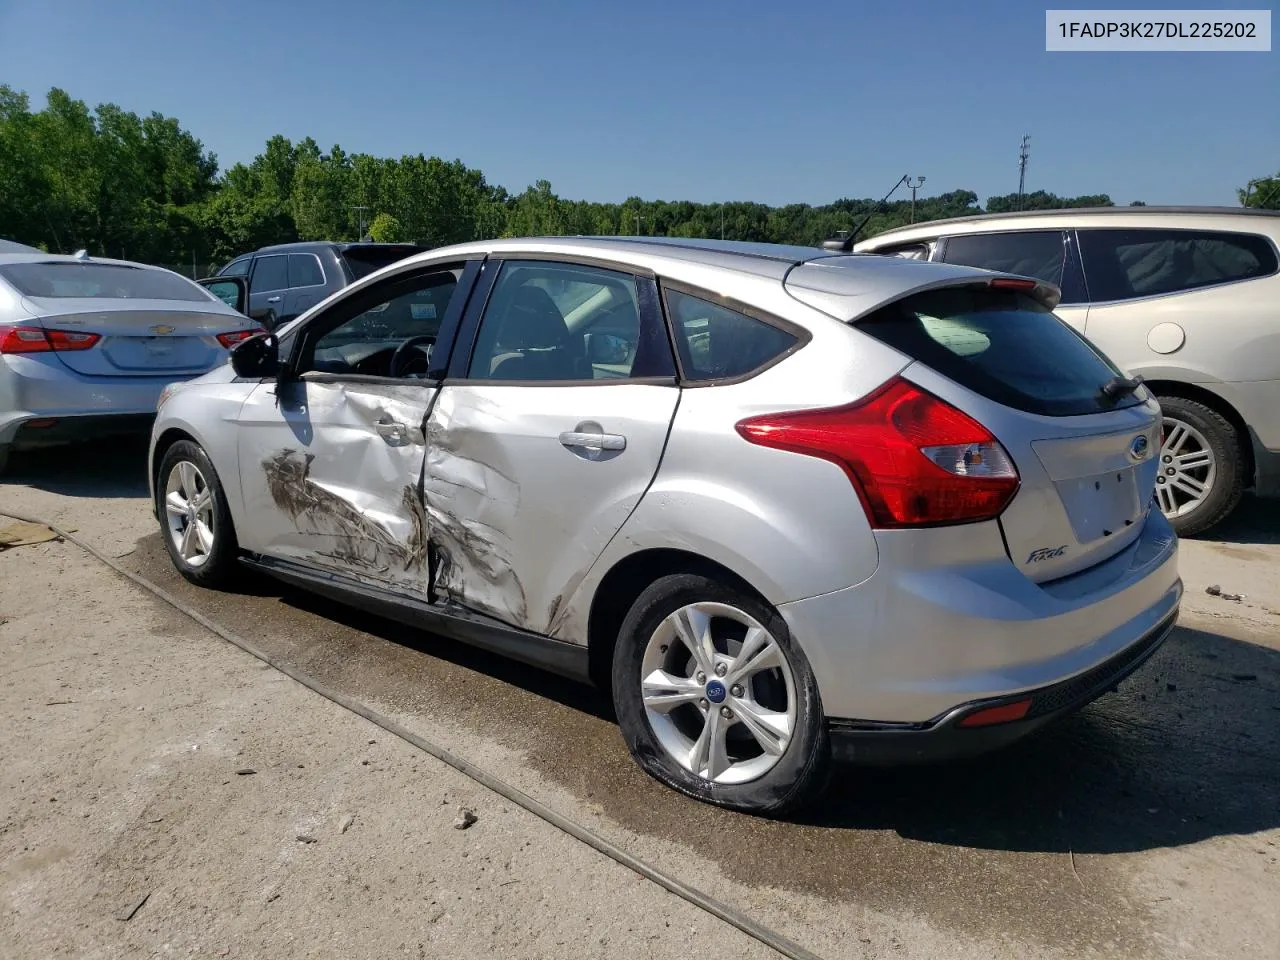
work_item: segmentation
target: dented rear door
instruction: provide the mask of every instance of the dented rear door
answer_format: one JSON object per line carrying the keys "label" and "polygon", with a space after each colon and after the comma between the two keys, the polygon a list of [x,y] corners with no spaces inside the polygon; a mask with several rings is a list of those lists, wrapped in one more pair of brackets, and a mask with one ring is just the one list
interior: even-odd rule
{"label": "dented rear door", "polygon": [[[549,634],[564,611],[565,601],[639,502],[659,467],[679,394],[653,279],[592,265],[507,259],[488,263],[459,338],[459,348],[428,420],[424,492],[432,597],[462,605],[526,630]],[[488,294],[482,318],[476,303]]]}

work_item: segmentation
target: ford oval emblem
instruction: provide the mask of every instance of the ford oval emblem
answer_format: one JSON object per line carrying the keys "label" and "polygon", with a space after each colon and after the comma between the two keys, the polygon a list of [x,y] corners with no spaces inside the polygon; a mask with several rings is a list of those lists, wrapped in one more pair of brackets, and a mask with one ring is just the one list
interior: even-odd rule
{"label": "ford oval emblem", "polygon": [[1148,438],[1144,435],[1139,435],[1133,439],[1130,445],[1129,453],[1132,459],[1136,461],[1144,460],[1148,456],[1149,450],[1149,443]]}

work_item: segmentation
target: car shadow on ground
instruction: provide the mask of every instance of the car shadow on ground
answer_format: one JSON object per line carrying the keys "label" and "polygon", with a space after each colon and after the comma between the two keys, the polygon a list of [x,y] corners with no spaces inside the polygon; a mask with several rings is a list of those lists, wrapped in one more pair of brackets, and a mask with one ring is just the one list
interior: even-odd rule
{"label": "car shadow on ground", "polygon": [[66,496],[82,498],[146,498],[148,494],[147,467],[149,437],[145,435],[123,435],[118,437],[71,445],[13,452],[4,475],[0,475],[0,486],[7,484],[22,485]]}
{"label": "car shadow on ground", "polygon": [[1192,539],[1247,545],[1252,544],[1280,544],[1280,499],[1262,499],[1248,494],[1233,513],[1223,523]]}

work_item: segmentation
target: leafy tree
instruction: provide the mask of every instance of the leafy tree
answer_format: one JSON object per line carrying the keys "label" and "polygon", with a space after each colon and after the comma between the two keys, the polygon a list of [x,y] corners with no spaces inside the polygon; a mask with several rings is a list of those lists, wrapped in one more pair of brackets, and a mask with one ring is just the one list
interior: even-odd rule
{"label": "leafy tree", "polygon": [[369,229],[369,234],[374,241],[380,243],[397,243],[404,242],[406,238],[402,225],[396,217],[386,213],[379,213],[374,219]]}
{"label": "leafy tree", "polygon": [[1280,171],[1274,175],[1250,181],[1246,188],[1237,191],[1242,206],[1258,209],[1280,210]]}

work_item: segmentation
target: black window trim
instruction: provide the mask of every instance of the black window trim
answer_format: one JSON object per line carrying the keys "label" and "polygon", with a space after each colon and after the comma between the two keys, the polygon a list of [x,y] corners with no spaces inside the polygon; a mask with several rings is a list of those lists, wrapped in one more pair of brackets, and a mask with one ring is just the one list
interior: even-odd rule
{"label": "black window trim", "polygon": [[295,256],[302,257],[310,257],[314,259],[320,270],[321,280],[319,284],[309,284],[295,285],[292,283],[291,268],[286,268],[290,271],[287,275],[290,284],[288,289],[293,290],[302,290],[313,289],[317,287],[324,287],[328,285],[328,278],[324,268],[324,264],[318,254],[310,251],[303,251],[301,252],[291,252],[287,255],[290,259]]}
{"label": "black window trim", "polygon": [[[521,251],[491,256],[485,262],[482,273],[463,317],[446,374],[441,386],[498,386],[527,388],[550,387],[601,387],[627,385],[677,386],[678,376],[628,377],[624,378],[552,380],[516,380],[468,377],[468,372],[478,339],[479,327],[502,269],[507,262],[548,262],[603,270],[633,279],[636,285],[641,327],[640,336],[644,337],[646,325],[666,326],[656,291],[656,281],[652,273],[642,268],[594,257],[560,254],[545,254]],[[672,355],[672,368],[678,370],[678,358]],[[648,296],[643,288],[649,286]]]}
{"label": "black window trim", "polygon": [[[1107,306],[1136,303],[1220,288],[1273,277],[1280,273],[1280,248],[1269,235],[1242,230],[1229,230],[1179,226],[1107,227],[1088,226],[1073,228],[1073,240],[1080,260],[1081,272],[1089,298],[1088,306]],[[1079,235],[1083,232],[1136,232],[1169,233],[1179,232],[1247,237],[1256,240],[1261,240],[1269,246],[1277,266],[1269,272],[1255,276],[1240,278],[1158,293],[1146,294],[1126,298],[1105,300],[1094,300],[1088,290],[1088,272],[1083,263],[1084,257],[1079,245]]]}
{"label": "black window trim", "polygon": [[[734,385],[754,378],[775,366],[805,347],[812,340],[812,334],[805,328],[747,303],[689,284],[661,276],[658,281],[663,314],[675,358],[680,386],[684,389]],[[676,346],[677,331],[671,318],[671,310],[667,300],[667,291],[677,292],[724,308],[780,330],[794,337],[795,343],[763,364],[745,373],[729,377],[706,379],[691,379],[684,367],[681,352]]]}
{"label": "black window trim", "polygon": [[[311,318],[304,326],[291,332],[282,377],[316,383],[352,382],[357,383],[438,385],[439,377],[433,376],[434,362],[430,364],[423,378],[397,378],[364,374],[338,373],[311,370],[298,372],[308,345],[339,326],[378,304],[409,290],[422,276],[462,267],[454,295],[442,321],[432,353],[433,362],[439,354],[448,355],[453,351],[459,318],[467,307],[483,262],[483,255],[444,260],[428,264],[421,264],[344,295]],[[397,291],[388,296],[384,291]]]}

